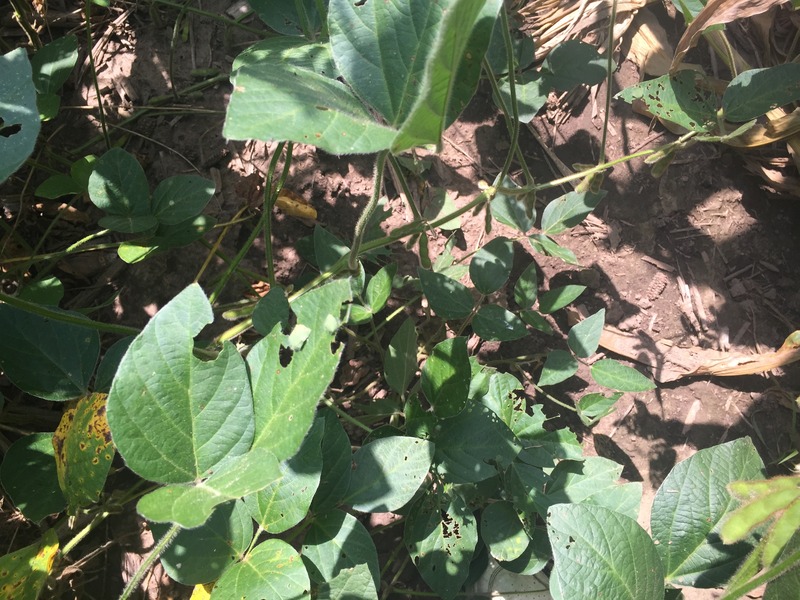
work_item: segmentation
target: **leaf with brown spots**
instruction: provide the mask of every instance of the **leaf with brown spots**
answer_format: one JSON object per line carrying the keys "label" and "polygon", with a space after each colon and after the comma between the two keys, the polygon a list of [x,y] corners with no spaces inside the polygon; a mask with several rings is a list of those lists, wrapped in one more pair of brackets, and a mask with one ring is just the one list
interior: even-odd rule
{"label": "leaf with brown spots", "polygon": [[51,571],[54,560],[58,551],[58,540],[54,530],[50,529],[45,532],[39,543],[28,546],[0,558],[0,598],[7,600],[34,600],[38,598]]}

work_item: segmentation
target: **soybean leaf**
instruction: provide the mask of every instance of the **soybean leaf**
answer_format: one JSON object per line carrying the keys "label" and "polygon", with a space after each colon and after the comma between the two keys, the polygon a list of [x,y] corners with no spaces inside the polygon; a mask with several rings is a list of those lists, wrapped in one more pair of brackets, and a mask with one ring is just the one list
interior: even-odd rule
{"label": "soybean leaf", "polygon": [[397,269],[397,264],[390,264],[381,268],[368,282],[366,292],[366,302],[372,313],[376,313],[384,308],[392,291],[392,281]]}
{"label": "soybean leaf", "polygon": [[338,505],[345,496],[349,487],[351,472],[351,460],[352,456],[349,438],[334,412],[327,408],[322,408],[319,418],[324,421],[324,432],[321,444],[322,466],[319,484],[312,502],[312,509],[318,513]]}
{"label": "soybean leaf", "polygon": [[656,387],[654,383],[634,368],[624,365],[613,359],[603,359],[593,364],[590,370],[592,378],[600,385],[616,390],[626,392],[641,392],[648,391]]}
{"label": "soybean leaf", "polygon": [[553,350],[548,353],[541,373],[539,379],[538,386],[554,385],[572,377],[578,370],[578,363],[570,353],[562,350]]}
{"label": "soybean leaf", "polygon": [[537,312],[532,310],[522,310],[520,313],[520,318],[526,323],[532,327],[546,334],[553,334],[553,329],[543,316]]}
{"label": "soybean leaf", "polygon": [[320,15],[317,9],[320,5],[314,0],[249,0],[248,3],[260,18],[271,28],[277,32],[286,36],[293,36],[302,35],[313,38],[321,28],[324,15]]}
{"label": "soybean leaf", "polygon": [[54,529],[47,529],[39,542],[0,557],[0,588],[3,592],[5,597],[10,599],[33,600],[39,598],[52,571],[59,548],[59,543],[57,535]]}
{"label": "soybean leaf", "polygon": [[94,385],[94,389],[98,392],[108,393],[122,358],[135,337],[129,336],[119,340],[113,344],[106,351],[97,368]]}
{"label": "soybean leaf", "polygon": [[567,40],[555,47],[548,55],[542,65],[542,71],[546,76],[546,80],[549,86],[559,91],[569,91],[581,84],[595,85],[605,81],[607,74],[607,59],[599,54],[596,47],[577,40]]}
{"label": "soybean leaf", "polygon": [[274,36],[261,40],[241,52],[234,60],[231,68],[232,72],[244,66],[250,66],[257,65],[265,61],[273,61],[278,60],[284,64],[289,64],[301,69],[332,78],[338,78],[339,74],[334,63],[329,43],[314,43],[301,38],[282,36]]}
{"label": "soybean leaf", "polygon": [[756,118],[775,108],[800,100],[800,64],[789,62],[767,68],[746,70],[735,77],[726,88],[722,100],[723,114],[728,121],[743,122]]}
{"label": "soybean leaf", "polygon": [[255,436],[252,446],[269,448],[281,461],[295,454],[312,423],[317,404],[334,376],[343,348],[331,349],[339,326],[342,304],[352,297],[348,280],[337,280],[306,293],[294,301],[292,307],[297,319],[295,330],[302,328],[308,335],[297,348],[286,351],[291,339],[275,329],[254,346],[247,357],[254,394],[255,422]]}
{"label": "soybean leaf", "polygon": [[423,366],[421,376],[421,385],[424,393],[438,418],[447,418],[457,415],[466,405],[469,388],[470,374],[471,370],[467,350],[466,337],[460,336],[444,340],[436,345]]}
{"label": "soybean leaf", "polygon": [[25,49],[19,48],[0,57],[0,184],[19,168],[33,152],[41,125],[36,100],[36,92],[32,78],[32,71]]}
{"label": "soybean leaf", "polygon": [[598,393],[593,393],[587,394],[580,398],[576,406],[579,418],[588,427],[593,425],[598,422],[601,418],[612,413],[617,402],[623,394],[622,392],[617,392],[608,397]]}
{"label": "soybean leaf", "polygon": [[129,264],[133,264],[169,249],[187,245],[199,239],[216,225],[216,219],[205,215],[199,215],[173,225],[159,224],[152,235],[143,240],[125,242],[118,248],[118,254],[121,259]]}
{"label": "soybean leaf", "polygon": [[529,546],[531,541],[525,532],[518,515],[511,502],[505,501],[500,501],[488,505],[481,514],[481,524],[480,529],[481,537],[488,548],[491,555],[498,561],[510,561],[519,558]]}
{"label": "soybean leaf", "polygon": [[528,239],[534,251],[563,260],[569,264],[578,265],[578,260],[572,251],[559,245],[555,241],[543,234],[531,234]]}
{"label": "soybean leaf", "polygon": [[[498,191],[490,204],[490,209],[494,219],[525,234],[533,227],[536,218],[535,203],[535,194],[532,192],[526,195],[510,194]],[[501,183],[505,188],[519,188],[517,184],[509,178],[505,178]]]}
{"label": "soybean leaf", "polygon": [[273,538],[260,543],[241,561],[228,568],[218,580],[211,593],[211,600],[221,600],[233,598],[268,598],[276,600],[297,600],[310,599],[310,581],[300,556],[289,544],[281,540]]}
{"label": "soybean leaf", "polygon": [[[423,216],[428,222],[435,221],[444,216],[455,211],[457,207],[451,195],[443,188],[434,188],[427,199],[427,202],[423,211]],[[439,226],[439,230],[452,231],[460,229],[461,225],[461,217],[458,216]]]}
{"label": "soybean leaf", "polygon": [[156,226],[158,222],[157,218],[152,214],[148,182],[144,171],[139,163],[131,154],[120,148],[112,148],[95,162],[93,171],[89,179],[88,192],[92,203],[107,214],[99,222],[101,226],[125,233],[143,232]]}
{"label": "soybean leaf", "polygon": [[[532,539],[520,557],[512,561],[500,561],[500,565],[508,572],[529,576],[535,575],[543,570],[553,558],[549,542],[544,528],[536,528]],[[529,585],[524,589],[536,592],[544,592],[548,590],[547,582],[537,578],[523,580]],[[511,579],[506,589],[515,589],[514,584],[515,580]]]}
{"label": "soybean leaf", "polygon": [[675,466],[665,479],[654,497],[650,523],[652,534],[665,569],[667,583],[705,588],[718,587],[728,579],[752,547],[747,541],[725,546],[720,538],[721,525],[727,515],[736,507],[737,503],[726,487],[734,481],[764,478],[764,466],[750,438],[742,438],[700,451]]}
{"label": "soybean leaf", "polygon": [[[96,330],[39,316],[4,304],[0,304],[0,361],[0,367],[15,385],[31,395],[53,401],[64,401],[76,398],[87,393],[91,377],[96,365],[100,350],[99,336]],[[64,312],[72,317],[82,316]]]}
{"label": "soybean leaf", "polygon": [[353,455],[353,465],[349,489],[345,501],[355,509],[364,512],[386,512],[399,509],[411,499],[423,481],[429,470],[435,449],[434,444],[425,440],[403,436],[395,436],[376,440],[361,447]]}
{"label": "soybean leaf", "polygon": [[57,92],[67,80],[78,58],[78,44],[76,35],[66,35],[56,39],[37,50],[30,62],[32,70],[34,84],[38,93],[44,94]]}
{"label": "soybean leaf", "polygon": [[[378,592],[368,567],[364,564],[360,564],[353,567],[343,568],[333,577],[317,583],[316,593],[314,597],[318,600],[346,600],[350,599],[367,600],[378,600]],[[304,555],[303,559],[309,567]]]}
{"label": "soybean leaf", "polygon": [[586,288],[586,286],[570,284],[565,286],[557,287],[552,289],[539,295],[539,311],[546,314],[552,313],[568,305],[580,296]]}
{"label": "soybean leaf", "polygon": [[538,265],[533,261],[522,273],[516,283],[514,289],[514,298],[516,303],[523,309],[530,309],[534,304],[538,296]]}
{"label": "soybean leaf", "polygon": [[[525,123],[531,121],[546,103],[551,89],[550,79],[538,70],[528,70],[519,75],[515,82],[515,95],[517,100],[519,121]],[[500,80],[499,90],[501,99],[506,107],[511,107],[510,85],[507,76]]]}
{"label": "soybean leaf", "polygon": [[175,225],[195,217],[203,210],[214,194],[214,182],[194,175],[175,175],[160,182],[153,194],[152,205],[152,213],[162,224]]}
{"label": "soybean leaf", "polygon": [[455,495],[448,501],[435,493],[428,493],[417,501],[410,511],[404,530],[404,541],[412,558],[424,580],[441,598],[448,600],[456,596],[469,575],[469,566],[473,556],[478,539],[478,531],[476,519],[460,495]]}
{"label": "soybean leaf", "polygon": [[475,332],[483,339],[501,341],[512,341],[526,336],[528,332],[522,320],[511,312],[496,304],[486,304],[481,307],[476,314],[472,324]]}
{"label": "soybean leaf", "polygon": [[30,521],[39,522],[48,515],[62,512],[66,507],[66,500],[59,486],[53,443],[53,433],[37,433],[27,435],[15,441],[8,449],[0,466],[0,483],[18,510]]}
{"label": "soybean leaf", "polygon": [[344,570],[361,566],[366,567],[374,590],[380,587],[380,570],[376,548],[369,533],[359,520],[344,511],[334,509],[315,516],[303,538],[302,555],[305,562],[314,566],[310,571],[313,579],[318,583],[329,581],[337,576]]}
{"label": "soybean leaf", "polygon": [[555,598],[577,600],[601,597],[632,600],[662,600],[664,596],[664,570],[652,540],[633,518],[602,507],[582,504],[558,504],[549,509],[547,521],[548,534],[553,551],[554,567],[551,576],[551,592]]}
{"label": "soybean leaf", "polygon": [[445,275],[420,268],[418,272],[422,289],[431,307],[439,316],[445,319],[462,319],[468,317],[472,310],[474,303],[472,296],[467,287]]}
{"label": "soybean leaf", "polygon": [[[185,585],[203,584],[217,580],[228,567],[242,558],[253,536],[252,520],[242,501],[237,500],[217,508],[207,522],[198,528],[181,530],[161,557],[161,563],[168,575],[173,579]],[[153,522],[150,526],[157,541],[168,531],[170,526]]]}
{"label": "soybean leaf", "polygon": [[583,358],[587,358],[593,354],[597,349],[603,329],[605,316],[605,309],[601,309],[596,313],[588,317],[571,328],[568,334],[568,345],[577,356]]}
{"label": "soybean leaf", "polygon": [[473,256],[469,266],[470,277],[477,290],[486,296],[501,288],[509,277],[513,263],[513,242],[505,237],[499,236],[486,244]]}
{"label": "soybean leaf", "polygon": [[[508,72],[509,67],[501,19],[497,19],[493,28],[489,45],[485,57],[495,74],[503,74]],[[524,69],[532,64],[535,58],[533,41],[530,36],[517,29],[512,29],[511,33],[514,62],[514,68]]]}
{"label": "soybean leaf", "polygon": [[276,325],[280,324],[281,330],[288,328],[290,315],[290,306],[284,288],[280,286],[272,286],[267,293],[267,294],[260,298],[253,311],[252,319],[254,328],[262,335],[269,335]]}
{"label": "soybean leaf", "polygon": [[164,483],[194,482],[217,470],[220,463],[247,451],[253,439],[254,425],[253,401],[244,362],[232,344],[226,344],[216,359],[204,362],[194,357],[192,339],[213,317],[211,307],[199,285],[193,283],[161,309],[130,345],[118,368],[107,400],[108,422],[117,448],[129,467],[143,478]]}
{"label": "soybean leaf", "polygon": [[543,212],[541,228],[544,234],[555,235],[562,233],[580,224],[605,196],[607,192],[603,190],[596,192],[587,190],[582,192],[573,191],[548,203]]}
{"label": "soybean leaf", "polygon": [[409,317],[403,323],[390,341],[384,360],[384,375],[387,383],[391,389],[403,396],[417,369],[417,336],[413,320]]}
{"label": "soybean leaf", "polygon": [[321,272],[329,271],[339,259],[346,255],[349,251],[349,247],[337,237],[322,226],[318,225],[314,229],[313,239],[316,265]]}

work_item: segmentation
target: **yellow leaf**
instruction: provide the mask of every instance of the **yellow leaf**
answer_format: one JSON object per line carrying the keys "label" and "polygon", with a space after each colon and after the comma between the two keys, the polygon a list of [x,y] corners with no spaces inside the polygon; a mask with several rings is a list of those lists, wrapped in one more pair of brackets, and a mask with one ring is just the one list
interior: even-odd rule
{"label": "yellow leaf", "polygon": [[195,585],[190,600],[208,600],[215,584],[213,583],[201,584]]}
{"label": "yellow leaf", "polygon": [[26,547],[0,558],[0,597],[4,600],[36,600],[43,588],[50,573],[59,548],[58,539],[53,529],[49,529],[44,534],[40,542]]}
{"label": "yellow leaf", "polygon": [[317,212],[313,207],[298,196],[287,190],[282,190],[277,199],[275,205],[280,211],[290,216],[301,219],[316,220],[317,216]]}

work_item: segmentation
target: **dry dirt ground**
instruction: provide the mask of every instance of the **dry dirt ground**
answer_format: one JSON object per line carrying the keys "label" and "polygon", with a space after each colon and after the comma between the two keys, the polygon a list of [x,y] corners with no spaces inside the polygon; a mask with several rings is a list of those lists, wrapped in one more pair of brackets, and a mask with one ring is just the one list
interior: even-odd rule
{"label": "dry dirt ground", "polygon": [[[800,242],[795,234],[800,215],[798,199],[772,199],[742,167],[738,155],[719,145],[699,145],[680,155],[660,179],[654,179],[640,159],[615,167],[604,181],[608,195],[588,221],[557,240],[575,252],[582,266],[567,268],[556,260],[534,256],[552,286],[574,281],[589,286],[581,300],[591,313],[604,306],[608,322],[624,331],[641,331],[677,343],[757,354],[778,347],[787,335],[800,327]],[[647,393],[625,394],[614,412],[590,430],[528,386],[531,401],[542,403],[555,424],[566,422],[578,433],[587,450],[623,463],[625,479],[644,482],[644,508],[671,467],[697,450],[742,436],[750,436],[773,473],[784,469],[776,464],[799,446],[793,400],[800,388],[799,369],[791,366],[766,376],[683,379]],[[183,15],[190,23],[186,39],[172,37],[177,10],[116,3],[111,11],[98,18],[94,28],[101,99],[112,126],[145,107],[150,98],[193,85],[192,70],[213,67],[227,73],[233,57],[257,38],[198,15]],[[207,211],[223,223],[245,209],[244,216],[257,214],[265,169],[274,145],[226,142],[220,133],[230,86],[224,82],[111,130],[113,136],[127,135],[127,148],[141,160],[152,183],[177,173],[194,172],[218,179],[219,190]],[[92,304],[121,292],[106,318],[137,327],[193,279],[209,250],[198,244],[133,266],[122,266],[113,254],[96,253],[59,264],[59,274],[70,283],[72,301]],[[431,171],[432,183],[449,189],[459,204],[475,196],[479,180],[491,181],[509,144],[505,125],[484,87],[460,120],[445,132],[443,148]],[[309,147],[297,147],[287,186],[317,208],[319,222],[346,240],[370,191],[371,160],[331,156]],[[582,99],[557,126],[551,110],[522,130],[521,149],[541,181],[560,176],[547,151],[567,165],[597,162],[606,92],[602,85],[595,100]],[[44,133],[68,150],[96,135],[96,95],[84,64],[68,84],[67,128]],[[634,113],[626,103],[611,102],[608,159],[614,159],[673,139],[663,128]],[[300,221],[277,214],[275,239],[278,278],[287,284],[306,270],[294,244],[313,230]],[[538,353],[562,343],[557,337],[537,336],[512,344],[486,344],[476,349],[487,360]],[[487,241],[481,220],[463,219],[458,247],[463,254]],[[122,546],[129,559],[142,551],[134,522],[111,523],[113,538],[134,540]],[[593,388],[585,371],[551,393],[566,400]],[[222,250],[232,256],[254,227],[252,218],[229,231]],[[383,225],[389,229],[410,218],[390,183],[386,190],[392,215]],[[623,60],[614,76],[615,92],[639,80],[636,66]],[[354,354],[336,385],[345,386],[359,367],[372,367],[368,359]],[[68,223],[53,233],[53,243],[74,238],[78,226]],[[224,265],[213,263],[201,281],[208,289]],[[247,257],[248,268],[263,273],[263,252]],[[202,8],[213,13],[228,8],[228,2],[205,0]],[[400,268],[410,273],[417,266],[414,255],[404,254]],[[519,244],[517,272],[529,262],[527,246]],[[161,597],[182,595],[180,587],[161,588]],[[446,241],[443,233],[432,241],[432,253]],[[110,569],[115,558],[108,554],[99,570]],[[563,333],[568,326],[558,318],[553,324]],[[80,24],[70,20],[57,34]],[[555,190],[542,202],[567,190]]]}

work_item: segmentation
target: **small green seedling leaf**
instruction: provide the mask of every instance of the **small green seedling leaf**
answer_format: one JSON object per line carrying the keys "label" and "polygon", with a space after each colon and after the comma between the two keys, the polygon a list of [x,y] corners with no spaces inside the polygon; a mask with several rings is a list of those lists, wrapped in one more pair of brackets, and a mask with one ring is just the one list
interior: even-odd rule
{"label": "small green seedling leaf", "polygon": [[433,408],[437,418],[447,418],[457,415],[466,405],[469,387],[471,369],[469,361],[465,336],[460,336],[444,340],[436,345],[422,368],[421,379],[421,386],[426,398]]}
{"label": "small green seedling leaf", "polygon": [[513,263],[514,250],[512,241],[504,237],[500,236],[485,244],[473,257],[469,266],[470,277],[477,290],[484,295],[488,295],[496,291],[505,284],[510,274]]}
{"label": "small green seedling leaf", "polygon": [[[517,104],[519,121],[525,123],[530,122],[546,104],[551,88],[551,83],[548,76],[537,70],[529,70],[522,73],[515,81],[515,93]],[[503,77],[499,82],[499,88],[500,96],[505,107],[510,110],[511,102],[510,84],[507,77]]]}
{"label": "small green seedling leaf", "polygon": [[501,306],[494,304],[487,304],[480,307],[472,323],[475,333],[485,340],[510,341],[525,337],[528,333],[524,323],[521,319]]}
{"label": "small green seedling leaf", "polygon": [[38,522],[49,515],[62,512],[66,507],[66,500],[59,486],[53,443],[53,433],[37,433],[25,436],[14,442],[6,452],[0,470],[0,482],[3,488],[19,511],[30,521]]}
{"label": "small green seedling leaf", "polygon": [[71,176],[64,174],[57,174],[48,178],[37,187],[34,193],[37,198],[54,199],[67,195],[73,195],[81,193],[85,191]]}
{"label": "small green seedling leaf", "polygon": [[434,453],[434,444],[428,441],[404,436],[395,436],[376,440],[363,446],[353,454],[353,464],[349,489],[345,502],[357,510],[364,512],[387,512],[399,509],[410,500],[418,490],[429,470]]}
{"label": "small green seedling leaf", "polygon": [[328,408],[322,408],[317,418],[324,421],[324,432],[321,443],[322,465],[319,484],[312,502],[312,508],[316,514],[338,505],[346,495],[349,485],[351,474],[351,452],[350,439],[333,411]]}
{"label": "small green seedling leaf", "polygon": [[53,437],[59,484],[68,502],[68,511],[70,515],[76,515],[78,509],[98,501],[103,488],[115,453],[106,416],[106,393],[95,393],[79,399],[75,405],[66,408]]}
{"label": "small green seedling leaf", "polygon": [[152,214],[157,218],[159,222],[168,225],[174,225],[196,217],[205,207],[213,196],[215,187],[212,181],[193,175],[175,175],[160,182],[153,194],[152,205]]}
{"label": "small green seedling leaf", "polygon": [[463,319],[469,316],[472,311],[474,303],[472,296],[468,288],[459,282],[445,275],[420,268],[418,272],[422,289],[432,309],[441,317],[445,319]]}
{"label": "small green seedling leaf", "polygon": [[[31,395],[53,401],[64,401],[77,398],[88,393],[89,382],[94,371],[100,351],[100,340],[96,330],[39,316],[4,304],[0,305],[0,367],[14,384]],[[78,314],[65,312],[72,318],[85,318]]]}
{"label": "small green seedling leaf", "polygon": [[622,364],[615,360],[611,359],[603,359],[593,364],[590,370],[591,376],[598,384],[611,389],[626,392],[643,392],[655,389],[655,383],[633,368]]}
{"label": "small green seedling leaf", "polygon": [[558,384],[573,376],[577,371],[579,366],[577,360],[568,352],[561,350],[552,350],[547,355],[538,383],[539,386],[545,386]]}
{"label": "small green seedling leaf", "polygon": [[602,418],[612,413],[617,402],[622,396],[623,392],[617,392],[608,397],[599,393],[593,393],[587,394],[580,398],[576,406],[579,417],[584,425],[589,427],[595,424]]}
{"label": "small green seedling leaf", "polygon": [[39,598],[51,573],[53,565],[59,550],[59,541],[54,529],[47,529],[40,542],[23,548],[7,555],[0,557],[0,591],[6,599],[13,600],[35,600]]}
{"label": "small green seedling leaf", "polygon": [[539,311],[545,314],[550,314],[568,305],[580,296],[586,288],[586,286],[572,284],[561,287],[554,288],[539,295]]}
{"label": "small green seedling leaf", "polygon": [[605,196],[607,192],[602,190],[596,193],[589,190],[581,192],[573,191],[550,202],[543,211],[541,229],[545,235],[556,235],[564,232],[581,223],[599,203]]}
{"label": "small green seedling leaf", "polygon": [[88,190],[91,201],[107,215],[99,220],[101,226],[125,233],[133,233],[142,232],[155,227],[158,223],[157,218],[152,214],[149,190],[146,176],[140,164],[131,154],[120,148],[112,148],[96,161],[89,182]]}
{"label": "small green seedling leaf", "polygon": [[578,323],[570,329],[568,336],[568,344],[571,350],[580,358],[587,358],[593,354],[597,349],[603,329],[605,317],[605,309],[601,309],[596,313]]}
{"label": "small green seedling leaf", "polygon": [[310,579],[300,556],[287,542],[273,538],[261,542],[241,561],[228,568],[218,580],[211,593],[211,600],[222,600],[234,598],[270,598],[270,600],[310,600]]}
{"label": "small green seedling leaf", "polygon": [[506,501],[494,502],[486,507],[481,515],[481,524],[480,529],[481,537],[487,546],[492,557],[499,561],[510,561],[519,558],[528,547],[531,541],[524,529],[516,510],[511,502]]}
{"label": "small green seedling leaf", "polygon": [[533,261],[522,273],[516,283],[514,289],[514,301],[523,309],[528,309],[532,307],[536,301],[538,296],[538,265]]}
{"label": "small green seedling leaf", "polygon": [[555,241],[543,234],[532,234],[528,239],[534,251],[549,256],[560,259],[569,264],[578,265],[578,261],[574,253],[570,250],[559,245]]}
{"label": "small green seedling leaf", "polygon": [[399,394],[404,395],[417,370],[417,336],[413,320],[408,318],[402,324],[391,340],[384,358],[384,376],[389,387]]}
{"label": "small green seedling leaf", "polygon": [[727,486],[737,480],[763,479],[764,466],[750,438],[742,438],[720,445],[699,451],[674,467],[664,480],[654,498],[650,523],[652,534],[665,569],[667,583],[705,588],[719,587],[733,574],[740,562],[752,548],[746,541],[727,547],[720,543],[720,525],[738,503],[727,490]]}
{"label": "small green seedling leaf", "polygon": [[36,100],[36,92],[32,77],[31,65],[24,48],[18,48],[0,57],[0,112],[0,183],[2,183],[22,165],[33,152],[41,125]]}
{"label": "small green seedling leaf", "polygon": [[[161,563],[168,575],[173,579],[185,585],[193,585],[209,583],[217,580],[229,566],[242,559],[253,537],[253,522],[242,501],[237,500],[218,507],[206,523],[197,528],[181,530],[161,557]],[[149,524],[157,541],[170,529],[168,525],[157,523]]]}
{"label": "small green seedling leaf", "polygon": [[662,600],[664,596],[664,570],[652,540],[634,519],[603,507],[583,504],[558,504],[550,508],[547,519],[547,529],[553,552],[554,566],[551,576],[551,591],[555,589],[554,597],[584,600],[606,597],[622,600]]}
{"label": "small green seedling leaf", "polygon": [[722,99],[723,114],[726,120],[737,123],[757,118],[778,107],[800,100],[800,64],[790,62],[766,68],[746,70],[735,77],[727,87]]}

